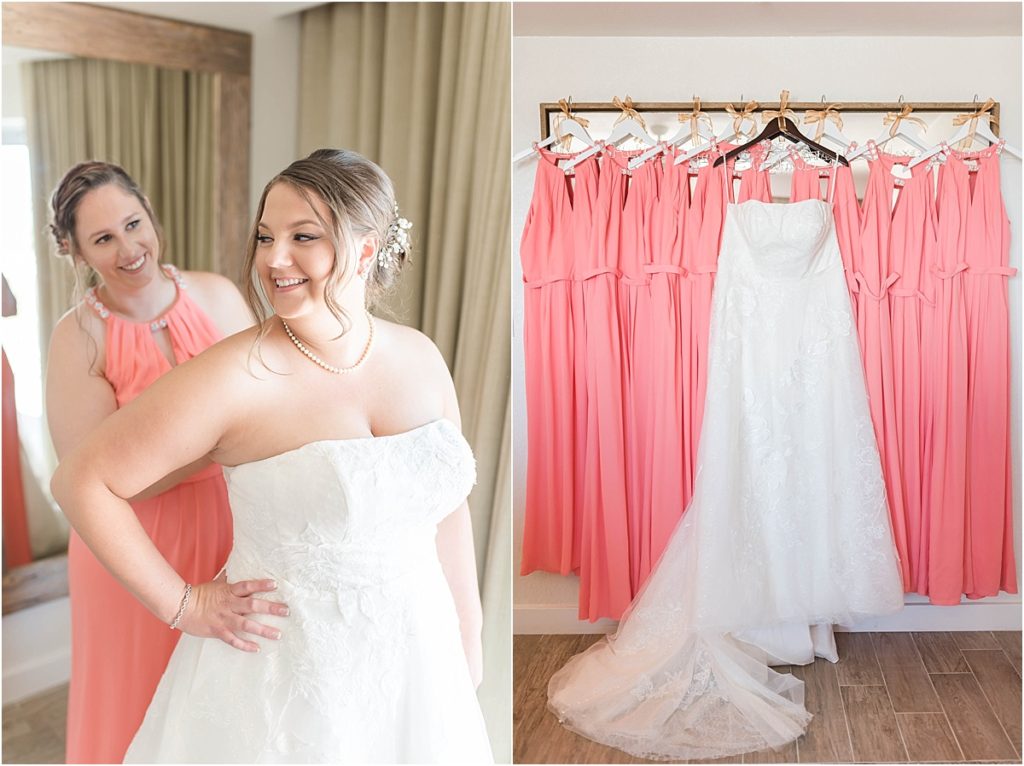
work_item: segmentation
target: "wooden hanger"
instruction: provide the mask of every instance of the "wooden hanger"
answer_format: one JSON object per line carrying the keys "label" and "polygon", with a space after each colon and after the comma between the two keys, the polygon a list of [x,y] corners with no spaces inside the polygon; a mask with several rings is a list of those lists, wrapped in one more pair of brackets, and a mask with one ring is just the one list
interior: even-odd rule
{"label": "wooden hanger", "polygon": [[844,156],[812,140],[799,131],[796,124],[785,115],[794,113],[788,108],[789,92],[785,89],[780,96],[780,107],[778,111],[770,110],[762,112],[763,117],[768,119],[763,130],[758,136],[720,156],[713,162],[713,166],[717,166],[761,143],[781,136],[794,143],[802,143],[824,159],[849,166],[849,163]]}

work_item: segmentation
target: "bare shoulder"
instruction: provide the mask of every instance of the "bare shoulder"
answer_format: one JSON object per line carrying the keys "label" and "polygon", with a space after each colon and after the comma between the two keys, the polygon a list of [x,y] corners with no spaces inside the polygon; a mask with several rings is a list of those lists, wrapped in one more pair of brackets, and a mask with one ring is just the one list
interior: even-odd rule
{"label": "bare shoulder", "polygon": [[440,384],[450,384],[451,377],[448,367],[441,352],[432,339],[422,332],[414,328],[381,319],[375,318],[376,331],[379,336],[381,345],[386,349],[386,357],[390,366],[406,375],[424,376],[424,379],[417,377],[420,382],[428,382]]}
{"label": "bare shoulder", "polygon": [[234,282],[225,276],[214,272],[194,271],[182,271],[181,274],[187,286],[194,291],[198,290],[211,295],[220,295],[225,296],[233,292],[237,293],[238,289]]}
{"label": "bare shoulder", "polygon": [[253,322],[251,313],[238,287],[229,278],[213,272],[185,271],[182,276],[191,296],[203,311],[212,318],[224,335],[231,335],[244,328],[252,326]]}
{"label": "bare shoulder", "polygon": [[102,370],[105,345],[105,322],[83,303],[82,301],[62,315],[54,327],[50,340],[50,363],[70,363],[78,366],[83,360],[97,370]]}
{"label": "bare shoulder", "polygon": [[388,381],[385,387],[391,392],[390,402],[402,402],[402,407],[408,408],[409,420],[419,422],[440,417],[446,417],[460,424],[456,392],[450,371],[441,352],[433,340],[419,330],[377,318],[376,323],[380,341],[381,368]]}

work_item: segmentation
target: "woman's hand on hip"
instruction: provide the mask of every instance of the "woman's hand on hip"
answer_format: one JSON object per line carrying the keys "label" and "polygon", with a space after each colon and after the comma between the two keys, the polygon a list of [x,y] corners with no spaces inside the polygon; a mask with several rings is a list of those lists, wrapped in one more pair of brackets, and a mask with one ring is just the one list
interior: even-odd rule
{"label": "woman's hand on hip", "polygon": [[237,649],[250,652],[259,652],[259,645],[243,637],[247,634],[277,641],[282,635],[278,629],[252,619],[251,615],[265,614],[288,617],[289,610],[286,604],[254,596],[259,593],[268,593],[277,589],[273,580],[244,580],[229,584],[226,580],[226,574],[213,581],[194,586],[189,603],[179,624],[183,632],[200,637],[217,638]]}

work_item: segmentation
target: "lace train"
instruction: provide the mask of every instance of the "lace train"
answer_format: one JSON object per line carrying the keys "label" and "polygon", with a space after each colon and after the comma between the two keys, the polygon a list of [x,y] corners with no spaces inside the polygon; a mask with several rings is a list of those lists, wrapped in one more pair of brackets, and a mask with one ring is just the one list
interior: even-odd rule
{"label": "lace train", "polygon": [[802,735],[811,716],[803,706],[803,682],[770,669],[771,662],[809,662],[814,652],[836,659],[829,627],[901,609],[903,592],[846,283],[828,204],[814,199],[786,206],[752,202],[729,206],[713,298],[707,404],[698,452],[695,495],[650,578],[624,616],[616,635],[572,659],[549,682],[549,705],[565,726],[592,739],[646,758],[707,759],[783,745]]}

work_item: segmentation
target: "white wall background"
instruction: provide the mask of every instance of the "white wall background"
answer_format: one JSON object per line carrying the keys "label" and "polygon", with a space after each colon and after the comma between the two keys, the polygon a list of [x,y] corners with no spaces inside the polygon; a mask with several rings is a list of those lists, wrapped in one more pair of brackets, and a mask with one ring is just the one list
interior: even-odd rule
{"label": "white wall background", "polygon": [[[967,37],[885,36],[888,31],[907,28],[879,22],[877,37],[865,33],[865,16],[860,13],[860,37],[802,36],[801,11],[788,4],[791,18],[774,19],[776,26],[789,30],[786,36],[728,37],[516,37],[513,41],[513,152],[519,152],[539,136],[539,104],[570,96],[576,101],[606,101],[629,94],[637,101],[689,101],[695,93],[706,101],[733,101],[740,98],[776,101],[782,88],[790,89],[792,101],[818,101],[824,92],[830,102],[896,101],[901,94],[909,101],[967,101],[992,97],[1001,103],[1000,133],[1012,145],[1021,147],[1021,42],[1018,26],[992,32],[1009,36]],[[519,578],[527,459],[524,361],[522,344],[523,292],[518,243],[532,194],[535,159],[518,162],[513,175],[514,256],[513,260],[514,512],[514,632],[519,633],[571,633],[608,629],[610,622],[584,623],[576,621],[578,586],[576,578],[538,573]],[[891,619],[858,626],[862,629],[1021,629],[1021,597],[1004,595],[966,606],[936,607],[913,595],[906,597],[911,607]],[[1014,466],[1014,510],[1018,580],[1021,572],[1021,374],[1020,322],[1022,276],[1010,281]],[[1011,265],[1021,268],[1021,163],[1009,156],[1003,162],[1003,188],[1012,230]],[[521,28],[542,29],[534,6]],[[919,4],[914,13],[932,18]],[[668,4],[658,10],[666,18]]]}

